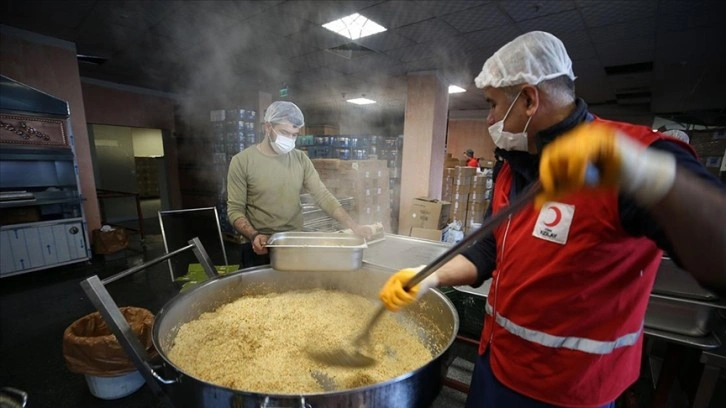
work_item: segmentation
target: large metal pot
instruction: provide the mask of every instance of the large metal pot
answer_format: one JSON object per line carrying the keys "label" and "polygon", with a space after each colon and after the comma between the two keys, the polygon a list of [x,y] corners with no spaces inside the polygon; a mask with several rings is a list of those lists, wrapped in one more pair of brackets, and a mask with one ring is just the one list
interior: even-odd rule
{"label": "large metal pot", "polygon": [[[212,384],[189,375],[171,362],[167,356],[178,330],[181,325],[242,296],[294,290],[320,288],[335,289],[374,298],[391,272],[366,265],[361,270],[346,272],[280,272],[264,266],[213,279],[171,300],[157,315],[153,330],[153,341],[163,361],[163,373],[154,373],[156,378],[165,377],[174,379],[163,386],[175,406],[218,407],[428,407],[440,391],[447,368],[447,353],[455,338],[459,324],[455,309],[449,300],[438,291],[430,291],[415,305],[400,313],[397,317],[415,322],[419,334],[433,352],[434,358],[418,369],[382,383],[344,391],[289,395],[271,395],[235,390]],[[367,316],[361,315],[361,328]]]}

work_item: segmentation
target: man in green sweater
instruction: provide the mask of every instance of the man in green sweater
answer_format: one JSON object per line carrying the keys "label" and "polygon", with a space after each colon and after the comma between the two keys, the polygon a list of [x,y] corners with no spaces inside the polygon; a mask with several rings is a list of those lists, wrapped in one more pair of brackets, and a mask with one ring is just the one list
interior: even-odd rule
{"label": "man in green sweater", "polygon": [[227,185],[228,199],[228,217],[230,222],[248,241],[242,245],[242,268],[269,264],[269,255],[265,246],[270,235],[277,232],[300,230],[304,227],[300,195],[303,189],[310,193],[317,205],[329,215],[361,237],[371,238],[372,230],[355,222],[323,184],[310,159],[301,151],[294,149],[297,135],[304,123],[303,113],[294,103],[283,101],[272,102],[264,114],[264,139],[258,144],[248,148],[233,157],[229,168]]}

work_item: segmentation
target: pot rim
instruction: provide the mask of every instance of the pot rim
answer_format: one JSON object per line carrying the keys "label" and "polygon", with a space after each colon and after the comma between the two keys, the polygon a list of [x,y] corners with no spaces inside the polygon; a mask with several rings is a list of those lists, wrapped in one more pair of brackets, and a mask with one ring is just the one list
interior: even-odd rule
{"label": "pot rim", "polygon": [[[206,280],[188,291],[176,295],[162,307],[156,315],[152,331],[152,341],[159,355],[167,365],[174,369],[178,373],[210,386],[218,388],[234,393],[250,394],[273,398],[295,398],[317,396],[331,396],[347,394],[354,392],[362,392],[382,387],[405,380],[424,370],[432,363],[442,358],[450,349],[456,338],[460,324],[459,317],[455,307],[448,297],[439,290],[435,289],[429,291],[437,296],[447,306],[453,317],[453,324],[452,333],[446,345],[434,356],[427,362],[416,369],[385,381],[361,387],[332,391],[326,391],[311,393],[296,393],[292,394],[274,393],[270,394],[253,391],[236,389],[209,382],[192,375],[181,369],[168,358],[165,351],[161,349],[159,338],[159,325],[166,313],[173,308],[176,303],[180,302],[186,297],[208,285],[212,285],[217,281],[233,277],[241,274],[271,269],[269,265],[263,265],[237,271]],[[391,272],[383,268],[367,266],[371,269],[386,272]]]}

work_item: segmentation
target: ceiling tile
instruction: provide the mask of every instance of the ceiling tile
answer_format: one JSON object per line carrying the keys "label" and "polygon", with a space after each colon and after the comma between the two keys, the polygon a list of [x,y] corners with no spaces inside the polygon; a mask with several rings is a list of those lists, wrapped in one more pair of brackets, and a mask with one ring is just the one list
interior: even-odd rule
{"label": "ceiling tile", "polygon": [[308,43],[309,46],[320,49],[326,49],[336,47],[351,42],[351,40],[345,37],[335,33],[320,26],[313,25],[300,32],[287,37],[293,40],[297,40],[301,43]]}
{"label": "ceiling tile", "polygon": [[658,5],[658,17],[669,16],[695,16],[706,19],[714,15],[719,17],[726,13],[726,5],[723,1],[705,0],[676,1],[671,0],[666,1],[660,1]]}
{"label": "ceiling tile", "polygon": [[579,76],[579,72],[599,72],[603,76],[605,75],[605,71],[599,59],[595,58],[588,59],[584,59],[576,61],[573,61],[573,70],[576,76]]}
{"label": "ceiling tile", "polygon": [[[722,27],[704,27],[676,32],[662,32],[657,35],[656,44],[656,55],[658,60],[665,62],[674,62],[691,63],[697,61],[714,63],[723,62],[726,58],[726,52],[723,47],[714,47],[714,44],[724,44],[726,40]],[[706,38],[710,39],[710,41],[702,41]]]}
{"label": "ceiling tile", "polygon": [[633,39],[626,42],[620,41],[615,41],[604,43],[595,44],[595,48],[600,58],[600,60],[604,66],[611,66],[629,64],[652,61],[654,57],[655,41],[652,39]]}
{"label": "ceiling tile", "polygon": [[643,19],[653,17],[656,12],[657,0],[651,0],[625,1],[619,0],[611,1],[580,1],[581,11],[587,27],[596,27],[614,24],[623,22]]}
{"label": "ceiling tile", "polygon": [[242,24],[251,28],[258,34],[258,37],[262,37],[267,33],[271,33],[281,37],[285,37],[311,28],[317,25],[297,16],[285,13],[279,10],[279,6],[267,9],[262,13],[250,19],[243,21]]}
{"label": "ceiling tile", "polygon": [[160,21],[176,12],[184,5],[184,1],[164,1],[154,2],[132,1],[98,1],[83,25],[98,23],[102,24],[121,25],[143,29]]}
{"label": "ceiling tile", "polygon": [[405,47],[386,51],[385,54],[388,55],[405,63],[412,61],[434,57],[435,52],[434,51],[429,44],[419,44],[413,46]]}
{"label": "ceiling tile", "polygon": [[564,44],[570,58],[574,61],[592,58],[596,58],[597,54],[587,32],[583,31],[574,31],[572,32],[562,33],[559,37]]}
{"label": "ceiling tile", "polygon": [[449,1],[420,1],[417,3],[423,3],[428,7],[435,16],[441,16],[453,13],[458,11],[492,3],[492,1],[480,1],[466,0],[460,1],[453,0]]}
{"label": "ceiling tile", "polygon": [[353,60],[342,60],[338,63],[331,66],[331,68],[346,74],[361,74],[362,76],[373,75],[384,75],[389,67],[397,65],[397,61],[391,59],[384,55],[373,54],[368,56],[363,57]]}
{"label": "ceiling tile", "polygon": [[157,34],[168,38],[183,38],[190,44],[194,44],[200,42],[203,37],[218,37],[223,35],[224,30],[235,23],[231,20],[225,19],[214,13],[197,9],[187,4],[185,7],[180,8],[162,20],[153,27]]}
{"label": "ceiling tile", "polygon": [[626,92],[638,89],[650,89],[653,81],[653,72],[644,72],[646,73],[641,73],[617,75],[613,75],[606,77],[611,89],[616,93],[625,91]]}
{"label": "ceiling tile", "polygon": [[446,37],[456,36],[459,32],[443,21],[438,19],[431,19],[405,26],[398,29],[398,33],[418,43],[423,43]]}
{"label": "ceiling tile", "polygon": [[367,37],[362,38],[354,41],[356,43],[375,50],[378,51],[382,51],[414,45],[414,41],[399,34],[398,28],[393,30],[390,30]]}
{"label": "ceiling tile", "polygon": [[703,27],[721,26],[723,23],[723,16],[726,15],[726,2],[720,1],[702,1],[687,2],[667,1],[659,3],[657,19],[657,28],[658,32],[671,32]]}
{"label": "ceiling tile", "polygon": [[578,11],[573,10],[533,19],[520,22],[519,26],[526,32],[537,30],[545,31],[551,33],[556,36],[562,38],[565,34],[573,32],[585,32],[585,26]]}
{"label": "ceiling tile", "polygon": [[438,67],[441,60],[438,58],[427,58],[408,62],[404,64],[405,69],[407,73],[415,72],[419,71],[436,70]]}
{"label": "ceiling tile", "polygon": [[219,14],[224,14],[239,21],[243,21],[252,18],[270,10],[283,1],[264,0],[266,1],[251,0],[243,1],[236,0],[232,1],[226,0],[196,0],[193,2],[197,3],[206,10]]}
{"label": "ceiling tile", "polygon": [[472,44],[472,48],[477,48],[498,49],[502,46],[511,41],[523,33],[516,25],[508,25],[506,26],[476,31],[462,35],[462,37]]}
{"label": "ceiling tile", "polygon": [[573,70],[576,76],[575,84],[577,96],[582,97],[587,103],[594,104],[615,100],[615,96],[608,86],[603,86],[609,82],[599,60],[595,58],[591,59],[577,61],[573,63]]}
{"label": "ceiling tile", "polygon": [[447,36],[441,37],[426,44],[433,50],[439,55],[453,63],[457,63],[462,58],[468,55],[468,52],[473,46],[468,39],[464,38],[462,34],[457,36]]}
{"label": "ceiling tile", "polygon": [[393,0],[377,4],[363,10],[361,14],[388,29],[395,28],[421,21],[434,17],[433,12],[424,4],[414,1],[403,1]]}
{"label": "ceiling tile", "polygon": [[511,19],[505,14],[500,11],[496,4],[490,4],[457,12],[442,17],[442,19],[458,30],[463,33],[507,25],[512,23]]}
{"label": "ceiling tile", "polygon": [[625,23],[621,23],[593,28],[589,28],[590,37],[594,43],[600,43],[621,40],[628,40],[634,38],[653,38],[655,34],[655,30],[656,22],[652,19],[646,19]]}
{"label": "ceiling tile", "polygon": [[547,15],[554,14],[569,10],[575,9],[576,6],[573,0],[549,0],[545,1],[539,0],[515,0],[501,2],[500,5],[509,16],[517,22],[530,19],[543,17]]}

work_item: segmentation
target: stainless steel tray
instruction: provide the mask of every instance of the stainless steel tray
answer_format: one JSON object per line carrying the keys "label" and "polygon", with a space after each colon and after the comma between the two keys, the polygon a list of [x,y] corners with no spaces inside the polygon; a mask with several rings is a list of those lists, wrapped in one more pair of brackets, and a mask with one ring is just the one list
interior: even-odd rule
{"label": "stainless steel tray", "polygon": [[719,300],[717,296],[711,292],[701,287],[693,277],[687,272],[679,268],[670,258],[664,257],[658,270],[652,292],[658,294],[668,295],[690,299],[709,301]]}
{"label": "stainless steel tray", "polygon": [[711,307],[701,304],[697,304],[675,300],[650,297],[646,312],[644,326],[650,328],[695,337],[702,337],[708,335],[713,329],[718,318],[718,313],[716,308]]}
{"label": "stainless steel tray", "polygon": [[395,271],[403,268],[414,267],[427,264],[434,260],[450,248],[451,244],[399,235],[391,234],[385,234],[385,239],[375,243],[371,243],[368,248],[364,251],[363,258],[363,262],[370,265],[376,266]]}
{"label": "stainless steel tray", "polygon": [[301,232],[274,233],[268,240],[267,247],[270,251],[271,267],[279,271],[346,271],[358,269],[362,266],[363,251],[367,246],[364,239],[351,234],[335,233]]}

